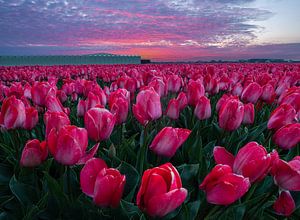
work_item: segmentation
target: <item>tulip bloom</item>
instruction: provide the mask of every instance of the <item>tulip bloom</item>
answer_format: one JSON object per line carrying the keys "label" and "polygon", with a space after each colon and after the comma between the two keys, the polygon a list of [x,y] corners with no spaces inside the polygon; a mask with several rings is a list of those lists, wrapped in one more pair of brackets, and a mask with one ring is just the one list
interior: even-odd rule
{"label": "tulip bloom", "polygon": [[244,106],[239,100],[235,99],[227,99],[223,105],[222,105],[220,110],[219,113],[219,126],[223,129],[228,131],[232,131],[237,129],[241,124],[244,117]]}
{"label": "tulip bloom", "polygon": [[279,196],[275,202],[273,206],[273,208],[278,215],[287,216],[287,217],[291,215],[294,211],[296,207],[295,202],[289,191],[282,191]]}
{"label": "tulip bloom", "polygon": [[107,206],[115,208],[119,205],[123,192],[126,180],[125,175],[121,175],[119,171],[112,168],[108,168],[105,162],[101,159],[95,158],[91,158],[93,159],[88,160],[82,169],[80,173],[80,183],[82,191],[87,195],[93,198],[96,205],[104,207],[108,207]]}
{"label": "tulip bloom", "polygon": [[205,91],[204,87],[202,83],[198,81],[190,80],[187,87],[187,96],[188,104],[194,106],[196,106],[199,99],[204,95]]}
{"label": "tulip bloom", "polygon": [[217,164],[224,164],[229,165],[232,169],[234,173],[248,177],[251,183],[262,180],[268,173],[270,171],[272,163],[272,158],[276,152],[269,154],[267,152],[263,146],[259,145],[255,142],[250,142],[240,149],[235,157],[229,152],[224,148],[219,146],[215,147],[213,152],[215,160]]}
{"label": "tulip bloom", "polygon": [[281,189],[293,191],[300,191],[300,156],[296,156],[289,162],[284,161],[280,159],[277,159],[274,163],[271,170],[271,175],[273,176],[275,184],[277,184]]}
{"label": "tulip bloom", "polygon": [[46,104],[46,98],[48,95],[51,96],[56,96],[56,92],[55,88],[54,88],[47,82],[39,82],[34,85],[33,85],[31,89],[31,93],[32,101],[37,105],[41,106],[45,106]]}
{"label": "tulip bloom", "polygon": [[169,77],[167,81],[168,90],[172,92],[178,92],[180,90],[182,83],[182,78],[180,76],[176,75],[173,75],[169,76]]}
{"label": "tulip bloom", "polygon": [[296,112],[294,108],[289,104],[282,104],[273,111],[270,116],[268,123],[268,129],[273,129],[277,130],[282,127],[288,124],[290,124],[294,122],[296,118]]}
{"label": "tulip bloom", "polygon": [[39,165],[46,159],[48,154],[48,150],[46,145],[46,141],[44,141],[40,142],[39,140],[35,139],[33,140],[29,140],[26,144],[22,152],[21,160],[20,161],[20,165],[24,167],[35,167]]}
{"label": "tulip bloom", "polygon": [[106,109],[102,108],[92,108],[86,112],[84,118],[84,122],[86,130],[87,128],[89,138],[90,138],[95,141],[100,141],[105,140],[109,138],[113,130],[115,123],[116,119],[114,115]]}
{"label": "tulip bloom", "polygon": [[184,92],[180,92],[177,97],[176,99],[178,102],[179,107],[179,111],[181,111],[188,105],[187,98],[186,94]]}
{"label": "tulip bloom", "polygon": [[185,142],[189,135],[190,135],[191,131],[187,129],[179,128],[165,127],[156,135],[149,148],[157,154],[160,155],[164,156],[169,157],[169,158],[174,156],[178,148]]}
{"label": "tulip bloom", "polygon": [[26,118],[25,109],[24,103],[20,100],[18,98],[17,100],[15,96],[11,96],[5,99],[4,99],[3,103],[1,107],[0,121],[0,125],[2,125],[7,129],[23,128]]}
{"label": "tulip bloom", "polygon": [[36,108],[32,107],[29,107],[25,109],[26,114],[26,118],[24,124],[24,128],[28,130],[30,130],[35,127],[38,122],[38,110],[37,112]]}
{"label": "tulip bloom", "polygon": [[69,118],[65,113],[61,112],[46,112],[44,115],[44,122],[46,126],[45,134],[46,140],[49,134],[52,129],[53,128],[54,128],[58,131],[61,130],[59,129],[65,125],[69,125],[71,124]]}
{"label": "tulip bloom", "polygon": [[240,198],[248,191],[250,187],[250,183],[249,179],[242,176],[232,173],[231,167],[227,165],[220,164],[215,166],[212,170],[205,178],[199,187],[200,189],[205,191],[207,201],[212,204],[221,205],[227,205],[231,204]]}
{"label": "tulip bloom", "polygon": [[120,124],[126,121],[128,114],[130,102],[130,93],[125,89],[119,89],[113,92],[112,92],[109,98],[109,105],[111,112],[115,115],[116,119],[116,124]]}
{"label": "tulip bloom", "polygon": [[200,120],[202,120],[207,119],[211,117],[211,108],[210,101],[207,97],[203,96],[198,100],[198,102],[194,111],[195,116]]}
{"label": "tulip bloom", "polygon": [[273,140],[276,145],[283,149],[290,149],[296,146],[300,141],[300,123],[295,123],[293,124],[289,124],[283,127],[276,131],[276,132],[273,136]]}
{"label": "tulip bloom", "polygon": [[254,104],[255,104],[262,94],[263,91],[261,86],[258,83],[254,82],[252,83],[251,83],[247,86],[244,89],[241,95],[241,100],[246,102],[250,102]]}
{"label": "tulip bloom", "polygon": [[174,120],[178,119],[179,117],[180,112],[179,107],[178,101],[175,99],[171,99],[168,104],[166,111],[166,115],[170,118]]}
{"label": "tulip bloom", "polygon": [[276,96],[274,89],[274,87],[270,84],[269,83],[267,84],[262,87],[263,91],[263,92],[260,98],[267,103],[271,104],[274,100]]}
{"label": "tulip bloom", "polygon": [[244,117],[242,123],[245,124],[253,124],[255,115],[254,105],[251,103],[247,103],[249,104],[245,104],[244,107]]}
{"label": "tulip bloom", "polygon": [[153,217],[162,217],[173,211],[183,203],[187,196],[187,191],[184,187],[183,189],[181,179],[178,172],[174,166],[170,163],[165,164],[151,169],[146,170],[143,175],[141,185],[137,195],[137,204],[140,209],[145,212],[149,215]]}
{"label": "tulip bloom", "polygon": [[70,165],[81,164],[93,157],[96,152],[98,148],[99,144],[95,145],[87,155],[85,152],[88,145],[88,138],[86,129],[77,127],[72,125],[66,125],[58,131],[54,127],[50,132],[48,136],[47,142],[50,152],[53,156],[55,160],[64,165]]}
{"label": "tulip bloom", "polygon": [[161,117],[162,113],[160,98],[160,96],[155,92],[153,88],[143,90],[139,92],[136,98],[136,104],[134,104],[132,108],[133,112],[133,113],[136,118],[141,124],[145,126],[149,121],[155,120]]}

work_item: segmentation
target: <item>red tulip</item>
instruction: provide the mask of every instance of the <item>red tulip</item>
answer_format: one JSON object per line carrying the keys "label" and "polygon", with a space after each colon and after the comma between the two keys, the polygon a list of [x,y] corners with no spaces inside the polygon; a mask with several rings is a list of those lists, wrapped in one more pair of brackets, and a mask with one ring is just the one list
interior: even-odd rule
{"label": "red tulip", "polygon": [[46,99],[45,105],[48,111],[53,112],[63,112],[67,114],[68,114],[69,110],[68,109],[63,107],[63,106],[57,97],[53,96],[47,96]]}
{"label": "red tulip", "polygon": [[228,131],[232,131],[237,129],[241,124],[244,117],[244,106],[239,100],[230,98],[231,99],[227,99],[225,103],[222,106],[219,112],[219,126],[223,129]]}
{"label": "red tulip", "polygon": [[58,131],[61,130],[59,129],[65,125],[69,125],[71,124],[69,118],[65,113],[61,112],[46,112],[44,115],[44,122],[46,126],[45,134],[46,140],[49,134],[52,129],[53,128],[54,128]]}
{"label": "red tulip", "polygon": [[89,138],[90,138],[95,141],[100,141],[105,140],[109,138],[113,130],[115,123],[116,119],[113,114],[106,109],[102,108],[92,108],[86,112],[84,118],[84,122],[86,130],[87,128]]}
{"label": "red tulip", "polygon": [[187,87],[187,96],[188,104],[194,106],[196,106],[199,99],[204,95],[205,91],[204,87],[202,83],[198,81],[190,80]]}
{"label": "red tulip", "polygon": [[118,206],[120,202],[123,192],[125,184],[126,178],[125,176],[120,174],[118,170],[112,168],[108,168],[106,164],[103,160],[97,158],[93,158],[88,160],[82,169],[80,173],[80,183],[82,191],[87,195],[93,198],[94,201],[97,205],[106,207],[109,206],[114,208]]}
{"label": "red tulip", "polygon": [[243,176],[232,173],[232,170],[230,166],[220,164],[215,166],[212,170],[205,178],[202,183],[199,187],[202,191],[203,189],[206,193],[206,198],[208,202],[213,204],[220,205],[227,205],[231,204],[243,196],[247,192],[250,187],[250,182],[248,178],[244,178]]}
{"label": "red tulip", "polygon": [[198,102],[194,111],[195,116],[200,120],[202,120],[207,119],[211,117],[211,108],[210,101],[207,97],[203,96],[198,100]]}
{"label": "red tulip", "polygon": [[136,118],[141,124],[145,126],[149,121],[155,120],[161,117],[162,113],[160,98],[160,96],[155,92],[153,88],[148,89],[140,91],[137,96],[136,99],[136,104],[134,104],[132,108],[133,112],[133,113]]}
{"label": "red tulip", "polygon": [[26,118],[25,109],[25,107],[22,101],[18,99],[17,100],[15,96],[11,96],[9,97],[4,99],[4,100],[1,107],[0,121],[0,125],[2,125],[7,129],[23,128]]}
{"label": "red tulip", "polygon": [[126,122],[126,121],[128,114],[129,109],[128,102],[127,100],[120,98],[119,99],[115,99],[113,105],[112,103],[111,111],[115,116],[116,120],[116,124],[120,124]]}
{"label": "red tulip", "polygon": [[160,155],[168,157],[173,157],[175,154],[178,148],[185,142],[189,135],[190,135],[191,131],[187,129],[179,128],[165,127],[156,135],[149,148],[157,154]]}
{"label": "red tulip", "polygon": [[296,208],[296,206],[294,200],[289,191],[282,191],[279,196],[278,198],[275,202],[273,206],[273,208],[278,215],[287,216],[287,217],[291,215],[294,211]]}
{"label": "red tulip", "polygon": [[251,103],[247,103],[249,104],[245,104],[244,107],[244,117],[242,123],[245,124],[253,124],[255,115],[254,105]]}
{"label": "red tulip", "polygon": [[29,107],[25,109],[26,117],[24,124],[24,128],[28,130],[30,130],[35,127],[38,122],[38,110],[37,112],[36,108],[32,107]]}
{"label": "red tulip", "polygon": [[175,99],[171,99],[168,104],[166,111],[166,115],[170,118],[175,120],[179,118],[179,113],[180,113],[178,101]]}
{"label": "red tulip", "polygon": [[115,100],[120,98],[125,100],[129,103],[127,104],[130,105],[130,92],[125,89],[117,89],[117,90],[111,93],[109,97],[109,108],[112,108],[113,103],[114,105]]}
{"label": "red tulip", "polygon": [[241,95],[241,100],[246,102],[250,102],[254,104],[255,104],[262,94],[263,91],[261,86],[258,83],[254,82],[252,83],[251,83],[247,86],[244,89]]}
{"label": "red tulip", "polygon": [[300,141],[300,123],[295,123],[293,124],[289,124],[282,127],[278,130],[276,132],[273,136],[273,140],[275,144],[284,149],[290,149],[296,146]]}
{"label": "red tulip", "polygon": [[277,159],[274,163],[271,170],[271,173],[274,179],[274,181],[281,189],[293,191],[300,191],[300,156],[296,156],[289,162],[284,161],[280,159]]}
{"label": "red tulip", "polygon": [[263,146],[259,145],[255,142],[250,142],[240,149],[235,157],[224,148],[222,147],[215,147],[213,152],[215,160],[217,164],[224,164],[228,165],[232,168],[234,173],[242,175],[245,177],[248,177],[251,183],[262,180],[268,173],[270,171],[272,163],[272,157],[275,152],[268,154]]}
{"label": "red tulip", "polygon": [[39,165],[46,159],[48,154],[48,150],[46,145],[46,141],[44,141],[40,142],[39,140],[35,139],[33,140],[29,140],[26,144],[22,152],[21,160],[20,161],[20,165],[26,167],[35,167]]}
{"label": "red tulip", "polygon": [[282,104],[273,111],[270,116],[268,123],[268,129],[273,129],[277,130],[282,127],[288,124],[290,124],[294,122],[296,118],[296,112],[294,108],[289,104]]}
{"label": "red tulip", "polygon": [[145,212],[149,215],[155,217],[162,217],[166,215],[174,210],[182,204],[187,196],[187,189],[183,188],[179,174],[175,167],[170,163],[165,164],[151,169],[146,170],[143,175],[141,185],[137,195],[137,204],[140,209]]}
{"label": "red tulip", "polygon": [[181,111],[188,105],[187,98],[186,94],[184,92],[180,92],[177,97],[176,99],[178,102],[179,107],[179,111]]}
{"label": "red tulip", "polygon": [[93,157],[96,152],[98,148],[99,144],[97,144],[92,148],[88,154],[85,152],[87,148],[88,144],[88,138],[86,129],[77,127],[72,125],[66,125],[58,131],[54,127],[50,132],[48,136],[47,142],[50,152],[53,156],[55,160],[64,165],[72,165],[85,163],[89,159]]}
{"label": "red tulip", "polygon": [[265,85],[262,88],[263,92],[261,96],[261,100],[265,101],[266,103],[271,104],[274,100],[276,96],[274,89],[274,87],[270,84],[269,83]]}
{"label": "red tulip", "polygon": [[56,90],[47,82],[39,82],[32,86],[31,91],[32,101],[37,105],[41,106],[45,106],[46,104],[46,98],[48,95],[51,96],[55,96],[56,94]]}

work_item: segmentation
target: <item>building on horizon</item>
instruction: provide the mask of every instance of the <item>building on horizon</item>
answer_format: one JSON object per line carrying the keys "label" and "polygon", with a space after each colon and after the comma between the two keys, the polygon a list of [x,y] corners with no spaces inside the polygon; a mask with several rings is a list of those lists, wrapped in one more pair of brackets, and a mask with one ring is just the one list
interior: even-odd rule
{"label": "building on horizon", "polygon": [[76,55],[61,55],[39,56],[0,56],[0,66],[14,66],[47,65],[74,65],[97,64],[141,64],[141,56],[135,55],[120,55],[101,53],[96,54]]}

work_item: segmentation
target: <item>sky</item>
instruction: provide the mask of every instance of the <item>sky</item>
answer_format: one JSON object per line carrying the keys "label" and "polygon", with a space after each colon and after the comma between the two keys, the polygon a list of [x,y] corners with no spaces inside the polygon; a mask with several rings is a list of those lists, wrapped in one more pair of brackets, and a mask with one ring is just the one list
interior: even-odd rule
{"label": "sky", "polygon": [[253,58],[279,58],[300,60],[300,0],[294,0],[80,0],[0,0],[0,55],[50,55],[63,54],[68,55],[102,53],[140,55],[145,59],[150,59],[154,61],[190,61],[219,59],[230,60]]}

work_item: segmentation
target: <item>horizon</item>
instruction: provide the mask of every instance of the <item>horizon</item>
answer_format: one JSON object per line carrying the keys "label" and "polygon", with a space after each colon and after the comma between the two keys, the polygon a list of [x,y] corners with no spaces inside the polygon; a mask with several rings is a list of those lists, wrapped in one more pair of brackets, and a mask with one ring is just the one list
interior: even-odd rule
{"label": "horizon", "polygon": [[168,0],[164,1],[158,0],[151,1],[143,0],[114,1],[100,0],[75,1],[63,0],[40,1],[18,0],[6,1],[0,0],[0,11],[1,15],[0,26],[0,56],[10,55],[15,56],[46,55],[78,55],[100,53],[108,53],[122,55],[137,55],[155,62],[197,61],[220,60],[266,59],[300,60],[300,30],[296,28],[300,15],[297,11],[300,6],[300,1],[294,0],[203,0]]}

